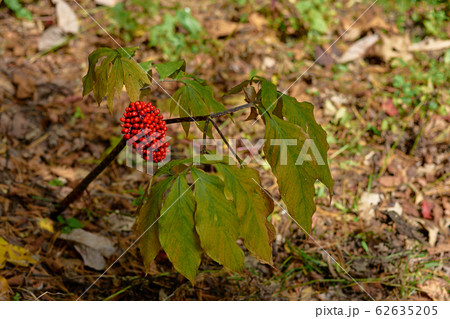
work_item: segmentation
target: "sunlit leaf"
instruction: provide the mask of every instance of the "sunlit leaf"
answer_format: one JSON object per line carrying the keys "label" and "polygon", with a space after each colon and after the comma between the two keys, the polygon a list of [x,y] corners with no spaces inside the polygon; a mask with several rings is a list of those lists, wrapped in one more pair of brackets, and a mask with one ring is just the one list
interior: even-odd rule
{"label": "sunlit leaf", "polygon": [[225,267],[236,272],[242,271],[244,264],[244,254],[236,242],[239,235],[239,221],[234,204],[225,197],[224,192],[224,183],[216,176],[210,175],[192,166],[191,170],[195,183],[195,196],[196,202],[195,223],[201,246],[208,256]]}
{"label": "sunlit leaf", "polygon": [[264,79],[261,82],[261,101],[264,106],[268,112],[272,112],[275,108],[275,104],[277,99],[277,89],[275,85],[271,82]]}
{"label": "sunlit leaf", "polygon": [[281,197],[284,201],[287,207],[289,214],[307,231],[311,230],[312,216],[315,210],[314,198],[315,194],[314,184],[318,177],[318,172],[316,163],[312,161],[303,161],[301,165],[297,165],[296,163],[302,153],[302,148],[307,138],[305,132],[298,126],[278,118],[278,117],[270,117],[266,113],[265,118],[266,127],[265,134],[266,142],[264,146],[264,152],[278,183]]}
{"label": "sunlit leaf", "polygon": [[180,61],[169,62],[165,63],[157,64],[154,65],[160,77],[160,79],[164,79],[171,76],[176,75],[177,72],[181,70],[185,71],[186,64],[184,60],[180,60]]}
{"label": "sunlit leaf", "polygon": [[146,74],[140,66],[136,62],[122,58],[122,62],[124,74],[124,81],[127,92],[130,98],[131,102],[137,101],[139,98],[141,85],[140,82],[150,84],[150,82]]}
{"label": "sunlit leaf", "polygon": [[112,67],[108,83],[107,94],[107,102],[108,108],[111,113],[113,112],[113,98],[116,93],[119,97],[123,87],[123,74],[124,76],[121,59],[115,59]]}
{"label": "sunlit leaf", "polygon": [[93,92],[94,97],[99,106],[107,92],[107,88],[110,70],[111,70],[111,63],[117,56],[111,55],[104,58],[101,63],[100,66],[96,67],[95,74],[96,74]]}
{"label": "sunlit leaf", "polygon": [[159,220],[159,237],[161,245],[165,252],[177,271],[193,282],[200,264],[202,251],[200,246],[198,237],[195,231],[194,222],[195,200],[192,191],[187,182],[185,175],[180,175],[175,180],[164,202],[161,212],[161,217]]}
{"label": "sunlit leaf", "polygon": [[135,46],[137,47],[130,47],[122,48],[118,48],[117,51],[120,55],[121,56],[125,58],[130,59],[135,55],[135,53],[139,47],[140,46]]}
{"label": "sunlit leaf", "polygon": [[114,50],[109,48],[103,47],[101,47],[92,52],[89,56],[88,59],[89,66],[87,74],[83,77],[83,96],[87,95],[89,93],[93,90],[93,86],[95,81],[95,68],[98,61],[101,57],[106,56],[117,55],[117,51]]}
{"label": "sunlit leaf", "polygon": [[264,261],[270,264],[272,263],[272,249],[270,245],[270,240],[266,224],[268,215],[273,212],[274,206],[273,200],[260,188],[260,181],[258,171],[248,167],[240,168],[236,166],[216,164],[218,171],[224,178],[226,190],[233,196],[240,222],[240,228],[239,235],[243,238],[245,246],[255,255]]}
{"label": "sunlit leaf", "polygon": [[249,84],[249,80],[245,80],[232,88],[227,92],[227,95],[236,94],[242,91],[244,87],[245,87]]}
{"label": "sunlit leaf", "polygon": [[140,237],[139,246],[144,262],[145,268],[148,270],[151,263],[159,252],[161,248],[159,240],[158,227],[156,223],[160,215],[161,206],[163,201],[165,192],[167,191],[175,177],[176,176],[170,176],[152,186],[144,204],[140,210],[137,222],[136,232]]}
{"label": "sunlit leaf", "polygon": [[295,98],[285,95],[282,96],[283,104],[283,113],[289,122],[293,123],[301,127],[308,134],[309,138],[314,141],[314,145],[311,147],[316,147],[320,154],[321,159],[315,158],[317,165],[319,180],[327,186],[331,196],[333,193],[334,182],[331,176],[330,170],[328,165],[327,154],[329,147],[327,140],[327,134],[319,124],[315,120],[313,111],[314,107],[310,102],[298,102]]}

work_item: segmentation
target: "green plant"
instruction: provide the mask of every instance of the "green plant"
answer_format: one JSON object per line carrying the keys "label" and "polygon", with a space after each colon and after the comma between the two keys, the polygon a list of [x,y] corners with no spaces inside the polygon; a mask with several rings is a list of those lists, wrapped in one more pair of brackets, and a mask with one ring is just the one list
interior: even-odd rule
{"label": "green plant", "polygon": [[305,35],[314,42],[318,42],[329,30],[331,25],[336,23],[335,17],[337,13],[334,7],[338,5],[328,0],[314,0],[310,1],[297,1],[293,2],[289,1],[281,1],[283,9],[278,16],[272,17],[272,11],[270,15],[269,23],[277,30],[280,31],[283,39],[287,38],[287,34],[291,34],[296,33],[300,35]]}
{"label": "green plant", "polygon": [[64,219],[60,214],[57,218],[57,221],[60,223],[61,227],[61,232],[64,233],[68,234],[69,233],[74,229],[79,229],[83,227],[83,223],[79,220],[78,219],[73,217],[66,219]]}
{"label": "green plant", "polygon": [[[161,24],[150,28],[149,37],[149,46],[152,47],[159,48],[164,54],[167,59],[171,60],[175,60],[179,58],[182,51],[190,51],[195,53],[199,53],[199,47],[202,45],[201,36],[204,32],[202,27],[198,21],[193,17],[188,9],[181,9],[176,11],[175,16],[169,13],[165,13]],[[178,31],[181,26],[187,31],[187,35],[186,35]]]}
{"label": "green plant", "polygon": [[17,18],[21,19],[22,18],[26,18],[26,19],[31,21],[32,19],[32,15],[30,11],[29,11],[21,5],[20,1],[16,0],[4,0],[5,5],[16,14]]}
{"label": "green plant", "polygon": [[[203,140],[212,135],[213,126],[234,157],[221,156],[204,148],[197,157],[172,160],[159,167],[150,179],[138,211],[139,215],[136,230],[139,240],[139,246],[147,269],[162,248],[176,270],[193,282],[201,262],[202,252],[231,271],[240,272],[244,269],[244,253],[236,241],[240,237],[249,251],[266,263],[272,264],[271,243],[276,232],[267,217],[274,211],[273,197],[262,187],[258,171],[248,166],[233,149],[215,121],[216,118],[249,108],[254,117],[262,118],[265,128],[264,155],[278,181],[281,197],[291,218],[306,232],[311,231],[312,217],[316,207],[314,201],[316,180],[320,180],[328,189],[331,197],[334,183],[327,162],[328,145],[325,132],[313,117],[313,105],[307,102],[299,102],[294,98],[279,92],[274,84],[259,76],[253,76],[231,89],[229,94],[244,94],[248,103],[231,109],[226,109],[224,105],[215,99],[213,90],[205,81],[185,71],[185,61],[179,61],[153,65],[162,80],[178,81],[182,86],[172,95],[171,113],[181,117],[166,119],[166,125],[180,123],[188,134],[190,122],[195,122],[203,135]],[[112,110],[113,95],[125,84],[132,106],[139,98],[139,90],[148,82],[143,69],[137,70],[138,64],[131,59],[137,48],[128,48],[116,50],[100,48],[90,54],[88,74],[83,79],[84,95],[92,91],[99,104],[106,93],[108,100],[108,107]],[[88,175],[60,205],[60,210],[65,208],[114,158],[125,145],[125,137],[92,173]]]}
{"label": "green plant", "polygon": [[[107,9],[111,24],[108,28],[110,31],[122,37],[126,42],[130,42],[137,36],[148,33],[148,46],[161,50],[167,60],[176,60],[180,58],[181,53],[190,52],[196,53],[205,48],[203,37],[205,33],[199,21],[193,17],[189,8],[182,8],[175,10],[171,8],[167,8],[156,2],[141,0],[132,0],[116,4],[114,7]],[[158,23],[155,17],[162,14],[162,20]]]}

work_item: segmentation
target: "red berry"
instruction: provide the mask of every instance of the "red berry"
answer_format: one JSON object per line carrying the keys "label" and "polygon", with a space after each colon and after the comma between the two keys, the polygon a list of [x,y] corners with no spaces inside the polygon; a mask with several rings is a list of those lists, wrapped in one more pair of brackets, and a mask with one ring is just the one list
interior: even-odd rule
{"label": "red berry", "polygon": [[141,155],[146,160],[153,159],[153,162],[157,163],[164,159],[169,152],[168,148],[169,144],[168,142],[164,142],[167,134],[163,133],[167,130],[165,121],[163,121],[163,116],[157,114],[160,114],[160,110],[156,108],[151,102],[146,103],[141,101],[131,102],[125,109],[124,117],[120,118],[123,135],[125,139],[129,141],[129,145],[131,145],[135,148],[137,153]]}

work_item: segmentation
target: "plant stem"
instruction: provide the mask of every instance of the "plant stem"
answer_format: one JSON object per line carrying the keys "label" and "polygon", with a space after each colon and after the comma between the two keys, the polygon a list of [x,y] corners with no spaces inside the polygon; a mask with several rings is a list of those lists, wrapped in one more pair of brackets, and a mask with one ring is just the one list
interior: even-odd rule
{"label": "plant stem", "polygon": [[92,181],[113,161],[126,145],[126,139],[122,137],[122,139],[116,146],[96,167],[75,187],[57,206],[55,210],[51,213],[50,217],[55,220],[59,214],[65,210],[70,204],[80,197],[80,196]]}
{"label": "plant stem", "polygon": [[242,165],[242,161],[231,146],[229,144],[227,140],[214,120],[210,119],[211,122],[216,129],[219,134],[220,135],[222,139],[233,154],[238,161],[240,165]]}
{"label": "plant stem", "polygon": [[[86,176],[55,208],[53,212],[50,215],[51,219],[56,220],[58,215],[62,213],[72,203],[79,198],[89,185],[97,176],[101,174],[106,167],[110,165],[126,145],[126,139],[124,137],[110,153]],[[212,119],[217,117],[235,112],[249,107],[253,105],[253,103],[248,103],[243,105],[220,112],[207,115],[169,119],[165,120],[166,124],[200,121],[206,121],[205,126],[205,130],[207,130],[208,121],[211,121],[218,131],[224,141],[236,157],[240,163],[242,162],[235,152],[231,148],[220,130]]]}
{"label": "plant stem", "polygon": [[206,152],[206,138],[209,124],[210,118],[211,117],[208,117],[205,122],[203,134],[203,143],[200,154],[205,154]]}
{"label": "plant stem", "polygon": [[253,105],[256,102],[251,102],[253,103],[248,103],[237,107],[220,112],[207,115],[189,117],[177,118],[169,119],[165,120],[166,124],[180,123],[184,122],[188,122],[203,121],[207,120],[207,118],[214,118],[219,117],[223,115],[230,114],[249,107]]}

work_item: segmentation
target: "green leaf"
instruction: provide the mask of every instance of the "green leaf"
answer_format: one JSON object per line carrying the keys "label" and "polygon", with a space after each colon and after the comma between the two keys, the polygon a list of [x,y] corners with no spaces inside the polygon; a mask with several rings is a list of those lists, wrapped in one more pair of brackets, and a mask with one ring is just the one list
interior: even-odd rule
{"label": "green leaf", "polygon": [[[206,115],[208,114],[222,111],[226,109],[223,105],[215,100],[213,94],[212,90],[209,86],[204,86],[193,80],[181,80],[186,85],[179,89],[175,94],[176,97],[180,97],[178,101],[178,113],[180,117],[186,117],[202,115]],[[191,122],[183,122],[182,124],[187,137]],[[204,127],[204,121],[198,121],[196,124],[201,132]],[[212,137],[211,129],[209,127],[208,136]],[[171,112],[173,106],[175,109],[175,102],[171,106]]]}
{"label": "green leaf", "polygon": [[187,182],[185,175],[180,175],[175,180],[164,202],[161,212],[161,217],[158,222],[159,226],[159,239],[162,247],[175,268],[179,272],[193,283],[195,279],[197,271],[201,261],[201,255],[202,251],[200,246],[198,237],[195,231],[194,221],[195,201],[192,191]]}
{"label": "green leaf", "polygon": [[167,191],[175,177],[176,176],[171,176],[153,185],[150,190],[149,194],[147,194],[147,200],[140,210],[136,229],[138,236],[141,236],[139,243],[139,247],[144,261],[144,265],[147,271],[151,263],[159,252],[161,248],[159,240],[158,227],[155,225],[160,215],[160,211],[165,192]]}
{"label": "green leaf", "polygon": [[230,89],[227,93],[227,95],[237,94],[238,93],[242,91],[242,89],[248,85],[250,81],[248,80],[246,80],[244,81]]}
{"label": "green leaf", "polygon": [[264,79],[261,82],[261,101],[263,105],[266,109],[267,111],[272,113],[275,107],[276,107],[275,103],[277,99],[277,89],[275,85],[271,82]]}
{"label": "green leaf", "polygon": [[100,66],[96,67],[95,72],[96,75],[94,84],[93,93],[94,97],[96,100],[99,106],[107,92],[107,88],[110,70],[111,70],[111,63],[117,56],[111,55],[103,59]]}
{"label": "green leaf", "polygon": [[[150,84],[153,80],[152,74],[152,62],[150,61],[145,61],[147,62],[142,62],[137,64],[146,72],[148,79],[150,82]],[[140,93],[139,100],[144,100],[146,96],[147,97],[151,96],[151,88],[149,85],[147,88],[143,89],[140,90]]]}
{"label": "green leaf", "polygon": [[220,174],[224,177],[226,190],[233,196],[240,222],[240,229],[239,234],[248,250],[267,263],[272,264],[272,250],[267,226],[266,225],[269,214],[273,212],[274,206],[273,200],[260,188],[260,180],[258,172],[251,168],[246,167],[240,168],[233,166],[218,164],[215,166]]}
{"label": "green leaf", "polygon": [[310,24],[310,28],[320,33],[325,34],[327,31],[327,24],[324,19],[323,15],[319,11],[315,9],[311,9],[308,16],[309,18]]}
{"label": "green leaf", "polygon": [[125,59],[126,58],[121,58],[123,67],[124,75],[124,81],[127,92],[130,98],[131,102],[137,101],[139,98],[141,85],[140,82],[150,84],[150,82],[146,74],[142,68],[134,61]]}
{"label": "green leaf", "polygon": [[244,254],[236,242],[239,235],[239,219],[236,213],[236,209],[232,202],[227,199],[224,194],[224,183],[216,176],[210,175],[193,167],[191,169],[192,175],[195,181],[195,196],[196,202],[195,223],[201,246],[208,256],[230,270],[238,272],[242,271],[244,264]]}
{"label": "green leaf", "polygon": [[184,71],[186,66],[186,62],[183,60],[179,60],[181,61],[168,62],[166,63],[156,64],[155,67],[160,77],[160,79],[164,79],[168,77],[175,76],[178,71],[182,70]]}
{"label": "green leaf", "polygon": [[125,58],[127,59],[131,59],[135,54],[135,53],[139,47],[140,46],[135,46],[137,47],[133,47],[119,48],[116,50],[120,55],[120,56]]}
{"label": "green leaf", "polygon": [[178,111],[178,106],[181,94],[183,93],[184,89],[184,87],[180,87],[172,96],[170,103],[169,110],[170,108],[170,116],[175,115],[175,116],[179,114]]}
{"label": "green leaf", "polygon": [[98,61],[101,57],[106,56],[116,56],[118,51],[105,47],[101,47],[92,52],[89,56],[88,59],[89,66],[87,74],[83,78],[82,83],[83,81],[83,96],[84,96],[91,92],[93,88],[95,80],[95,68]]}
{"label": "green leaf", "polygon": [[289,213],[300,225],[306,231],[310,231],[312,223],[312,216],[315,210],[314,198],[315,194],[314,184],[318,177],[318,170],[315,162],[311,161],[305,161],[300,165],[296,165],[307,137],[304,131],[298,126],[283,120],[277,117],[271,117],[267,114],[264,115],[266,124],[264,152],[267,160],[270,165],[279,185],[280,194],[286,205]]}
{"label": "green leaf", "polygon": [[83,223],[79,220],[73,217],[70,218],[64,221],[70,228],[75,229],[81,228],[83,227]]}
{"label": "green leaf", "polygon": [[327,140],[327,134],[319,124],[315,120],[313,111],[314,107],[310,102],[298,102],[295,98],[285,95],[282,96],[283,104],[283,113],[289,122],[293,123],[299,126],[308,134],[310,139],[314,140],[314,144],[310,147],[316,147],[320,154],[322,160],[315,158],[317,164],[319,180],[327,186],[331,197],[332,196],[334,183],[330,171],[327,158],[327,152],[329,148]]}
{"label": "green leaf", "polygon": [[124,76],[122,64],[121,59],[116,59],[113,64],[110,75],[107,87],[107,102],[108,108],[111,114],[113,113],[113,99],[116,92],[119,97],[122,90],[124,80],[123,76]]}
{"label": "green leaf", "polygon": [[[217,101],[214,97],[213,89],[207,85],[203,85],[196,81],[190,80],[182,80],[181,82],[185,83],[187,87],[194,89],[198,94],[198,95],[203,101],[203,102],[207,107],[210,112],[215,113],[220,112],[226,110],[225,106]],[[193,115],[205,115],[205,113],[201,114],[193,113]],[[192,111],[195,112],[195,110]]]}
{"label": "green leaf", "polygon": [[4,0],[5,3],[8,8],[14,12],[19,19],[24,18],[31,21],[32,19],[32,13],[22,6],[18,0]]}
{"label": "green leaf", "polygon": [[192,38],[197,38],[199,34],[203,31],[203,29],[200,23],[191,15],[190,10],[191,9],[185,8],[187,9],[178,10],[176,13],[176,17],[181,25],[194,37]]}

